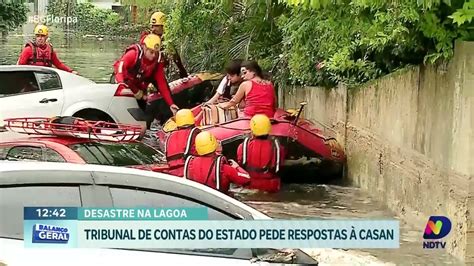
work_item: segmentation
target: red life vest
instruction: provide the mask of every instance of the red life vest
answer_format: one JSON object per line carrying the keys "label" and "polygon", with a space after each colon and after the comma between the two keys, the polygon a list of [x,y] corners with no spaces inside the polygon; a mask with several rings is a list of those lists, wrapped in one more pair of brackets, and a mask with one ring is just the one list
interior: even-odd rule
{"label": "red life vest", "polygon": [[146,37],[147,36],[152,32],[148,30],[147,31],[143,31],[140,35],[140,44],[144,44],[144,40]]}
{"label": "red life vest", "polygon": [[31,47],[32,51],[32,55],[28,60],[28,64],[30,65],[43,66],[52,67],[52,58],[53,48],[51,44],[47,43],[44,47],[39,47],[34,41],[30,41],[26,43],[25,47]]}
{"label": "red life vest", "polygon": [[[142,46],[138,44],[134,44],[125,49],[125,53],[126,53],[131,50],[135,50],[137,55],[135,60],[135,64],[133,68],[126,70],[128,71],[128,75],[126,75],[130,78],[136,79],[138,81],[144,81],[151,82],[153,77],[151,76],[145,76],[145,72],[143,68],[142,67],[142,61],[144,54],[144,52]],[[160,56],[157,61],[153,63],[153,71],[149,72],[154,74],[158,66],[158,63],[161,59],[161,53]],[[119,60],[115,63],[117,64],[121,61]]]}
{"label": "red life vest", "polygon": [[186,157],[194,152],[193,147],[195,137],[200,131],[200,129],[196,127],[190,127],[188,128],[180,129],[172,132],[169,136],[166,141],[165,148],[165,153],[167,161],[170,166],[171,167],[184,165]]}
{"label": "red life vest", "polygon": [[[279,170],[281,159],[280,146],[277,140],[260,140],[262,145],[249,151],[249,144],[250,138],[245,138],[242,149],[242,167],[250,174],[250,184],[246,187],[253,189],[257,189],[270,192],[276,192],[280,190],[281,181],[278,175],[276,174]],[[258,156],[248,156],[252,154],[258,154]]]}
{"label": "red life vest", "polygon": [[252,87],[249,93],[245,98],[245,105],[244,112],[245,116],[251,117],[257,114],[264,114],[270,118],[273,118],[276,110],[275,104],[276,98],[274,88],[272,84],[262,84],[252,81]]}
{"label": "red life vest", "polygon": [[[242,167],[251,174],[251,172],[260,173],[278,173],[281,160],[280,155],[280,145],[277,139],[269,140],[258,140],[269,144],[263,148],[257,151],[248,151],[248,149],[250,138],[248,137],[244,139],[242,150],[243,151],[242,160]],[[261,155],[269,155],[267,160],[256,161],[257,156],[248,158],[248,154],[253,154],[257,153]]]}
{"label": "red life vest", "polygon": [[228,180],[221,178],[221,172],[225,159],[223,156],[189,156],[186,160],[184,168],[184,178],[203,184],[223,192],[227,192],[229,188],[229,184]]}

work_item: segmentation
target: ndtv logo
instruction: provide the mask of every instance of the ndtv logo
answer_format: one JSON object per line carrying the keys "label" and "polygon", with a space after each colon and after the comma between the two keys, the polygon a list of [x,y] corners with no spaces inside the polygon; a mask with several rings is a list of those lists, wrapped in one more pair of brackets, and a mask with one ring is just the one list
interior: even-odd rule
{"label": "ndtv logo", "polygon": [[[442,238],[446,236],[450,233],[452,227],[451,222],[448,217],[442,216],[431,216],[428,220],[423,235],[423,239],[428,240],[437,240]],[[423,241],[423,249],[446,248],[446,242],[440,241]]]}

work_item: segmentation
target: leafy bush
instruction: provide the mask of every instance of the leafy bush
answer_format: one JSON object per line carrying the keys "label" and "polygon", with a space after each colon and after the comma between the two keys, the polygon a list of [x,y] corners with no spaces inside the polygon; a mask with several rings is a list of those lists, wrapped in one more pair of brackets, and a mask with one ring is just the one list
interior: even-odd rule
{"label": "leafy bush", "polygon": [[[281,84],[295,84],[333,86],[338,83],[356,85],[389,73],[410,64],[433,63],[450,58],[453,54],[454,41],[458,39],[465,40],[474,40],[474,0],[268,0],[221,0],[217,1],[125,0],[121,3],[138,5],[138,19],[141,25],[134,28],[147,28],[150,15],[159,9],[169,15],[165,28],[165,42],[167,49],[177,49],[182,56],[189,72],[204,70],[221,70],[225,63],[234,58],[255,59],[267,70],[271,72],[273,79]],[[124,20],[108,11],[96,10],[88,3],[76,10],[81,22],[79,30],[94,33],[99,32],[120,35],[124,34]]]}
{"label": "leafy bush", "polygon": [[28,9],[21,1],[16,1],[8,2],[0,1],[0,32],[5,33],[15,29],[21,25],[26,22],[27,18],[26,16]]}
{"label": "leafy bush", "polygon": [[333,85],[340,82],[355,85],[373,79],[396,70],[409,64],[431,63],[450,58],[453,54],[454,41],[457,39],[472,40],[473,36],[472,22],[474,6],[473,1],[407,0],[390,1],[372,0],[333,1],[313,0],[284,0],[292,9],[288,18],[281,18],[279,25],[282,29],[286,44],[285,55],[288,59],[287,67],[290,75],[296,77],[291,83]]}
{"label": "leafy bush", "polygon": [[112,10],[108,10],[97,8],[92,3],[85,3],[75,4],[74,1],[62,0],[53,0],[48,6],[48,13],[54,16],[63,17],[69,16],[77,18],[77,22],[68,27],[82,33],[98,35],[119,36],[137,35],[140,30],[135,26],[128,25],[123,17]]}

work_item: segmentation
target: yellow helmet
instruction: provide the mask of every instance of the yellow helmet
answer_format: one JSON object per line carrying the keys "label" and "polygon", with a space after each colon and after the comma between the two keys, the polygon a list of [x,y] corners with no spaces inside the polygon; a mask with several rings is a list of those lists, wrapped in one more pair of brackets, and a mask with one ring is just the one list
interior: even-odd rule
{"label": "yellow helmet", "polygon": [[164,125],[162,129],[163,129],[164,132],[168,133],[177,129],[177,126],[175,120],[172,119],[174,118],[170,118]]}
{"label": "yellow helmet", "polygon": [[162,12],[154,12],[151,17],[150,20],[150,22],[151,26],[163,26],[166,20],[166,15]]}
{"label": "yellow helmet", "polygon": [[270,120],[266,115],[260,114],[255,114],[250,121],[250,127],[251,131],[254,136],[262,136],[267,135],[270,133],[271,129],[271,124]]}
{"label": "yellow helmet", "polygon": [[37,35],[41,35],[48,36],[49,33],[48,30],[47,26],[43,25],[37,25],[34,30],[34,34]]}
{"label": "yellow helmet", "polygon": [[176,125],[179,127],[194,125],[195,123],[194,116],[191,110],[189,109],[180,109],[176,114]]}
{"label": "yellow helmet", "polygon": [[196,136],[195,143],[196,150],[199,155],[206,155],[215,152],[218,146],[218,143],[216,138],[211,133],[207,131],[202,131],[204,132],[201,132]]}
{"label": "yellow helmet", "polygon": [[160,50],[161,44],[161,39],[158,35],[154,34],[148,34],[143,41],[146,47],[153,50],[158,51]]}

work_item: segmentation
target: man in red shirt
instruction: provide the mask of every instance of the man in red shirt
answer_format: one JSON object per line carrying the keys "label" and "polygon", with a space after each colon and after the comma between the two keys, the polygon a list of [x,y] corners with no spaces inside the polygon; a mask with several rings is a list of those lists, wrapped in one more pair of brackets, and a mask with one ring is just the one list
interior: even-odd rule
{"label": "man in red shirt", "polygon": [[124,89],[128,88],[132,91],[140,106],[147,114],[147,129],[157,114],[152,111],[147,104],[147,88],[151,82],[159,91],[174,115],[179,108],[174,104],[165,74],[163,61],[162,63],[160,59],[161,38],[158,35],[152,34],[147,35],[142,44],[134,44],[127,48],[125,53],[114,65],[114,72],[116,81],[119,85],[119,89]]}
{"label": "man in red shirt", "polygon": [[43,25],[37,25],[34,30],[35,36],[35,40],[30,41],[26,44],[19,57],[17,64],[20,65],[31,65],[51,67],[54,66],[59,69],[76,74],[78,74],[66,65],[60,61],[51,44],[47,42],[48,37],[49,33],[47,27]]}
{"label": "man in red shirt", "polygon": [[277,173],[285,157],[285,153],[283,147],[279,143],[277,139],[270,139],[269,136],[271,129],[271,123],[268,117],[262,114],[258,114],[253,116],[250,122],[250,126],[252,134],[252,138],[246,138],[243,143],[239,145],[237,152],[237,161],[250,175],[251,179],[248,188],[258,189],[270,192],[276,192],[280,190],[280,179]]}
{"label": "man in red shirt", "polygon": [[216,150],[218,146],[217,139],[209,132],[205,131],[198,134],[195,141],[195,146],[198,156],[189,156],[186,160],[184,168],[184,178],[192,180],[218,190],[227,194],[231,183],[243,186],[247,185],[250,181],[248,174],[237,171],[238,164],[229,164],[226,158],[222,155],[217,155]]}

